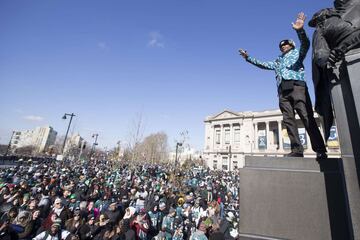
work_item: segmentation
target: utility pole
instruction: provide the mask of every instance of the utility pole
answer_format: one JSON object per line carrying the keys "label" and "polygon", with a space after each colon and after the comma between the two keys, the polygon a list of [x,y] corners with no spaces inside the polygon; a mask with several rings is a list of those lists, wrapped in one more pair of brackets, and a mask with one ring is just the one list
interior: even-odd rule
{"label": "utility pole", "polygon": [[95,150],[95,146],[98,145],[97,140],[99,135],[100,134],[96,133],[92,135],[92,138],[95,138],[94,143],[93,143],[89,158],[91,159],[92,155]]}

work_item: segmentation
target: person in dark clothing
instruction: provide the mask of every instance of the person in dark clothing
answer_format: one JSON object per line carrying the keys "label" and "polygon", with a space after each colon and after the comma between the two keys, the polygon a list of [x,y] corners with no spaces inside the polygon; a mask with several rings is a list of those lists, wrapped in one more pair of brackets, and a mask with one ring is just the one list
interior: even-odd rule
{"label": "person in dark clothing", "polygon": [[148,210],[148,214],[150,221],[149,236],[152,237],[156,236],[158,234],[161,224],[160,222],[159,224],[159,218],[160,214],[158,210],[158,205],[155,203],[154,202],[151,208],[149,212]]}
{"label": "person in dark clothing", "polygon": [[32,220],[33,228],[31,233],[31,237],[35,237],[36,235],[37,230],[40,229],[41,225],[41,224],[43,221],[44,220],[40,217],[41,211],[40,213],[40,209],[34,209],[32,213]]}
{"label": "person in dark clothing", "polygon": [[118,208],[118,205],[116,201],[114,200],[113,199],[105,213],[109,218],[109,222],[114,225],[118,223],[120,219],[124,214],[122,214],[122,210]]}
{"label": "person in dark clothing", "polygon": [[10,221],[8,220],[2,220],[4,219],[0,220],[0,240],[17,240],[18,238],[18,236],[15,231],[14,232],[10,226]]}
{"label": "person in dark clothing", "polygon": [[295,110],[300,117],[304,126],[310,137],[313,151],[317,153],[317,159],[323,159],[327,158],[325,144],[313,115],[313,110],[311,101],[305,79],[305,74],[303,62],[310,46],[310,42],[303,27],[305,19],[305,13],[299,13],[296,21],[293,25],[293,29],[295,29],[300,40],[301,45],[299,50],[295,48],[295,44],[293,40],[284,40],[280,42],[279,47],[282,54],[274,61],[266,62],[262,62],[248,55],[246,51],[240,49],[240,54],[250,63],[260,68],[275,71],[277,81],[279,100],[279,106],[283,116],[283,122],[287,130],[291,145],[291,153],[286,156],[291,157],[303,157],[303,153],[304,149],[301,140],[299,136],[298,129],[295,117]]}
{"label": "person in dark clothing", "polygon": [[67,208],[63,205],[62,200],[60,198],[56,198],[54,202],[54,206],[50,214],[50,215],[54,213],[58,216],[57,217],[61,219],[62,223],[63,226],[67,220],[71,217],[70,213]]}
{"label": "person in dark clothing", "polygon": [[130,220],[128,219],[123,219],[121,222],[120,232],[119,237],[121,240],[135,240],[136,238],[136,232],[132,229],[130,227]]}
{"label": "person in dark clothing", "polygon": [[209,235],[209,240],[225,240],[225,236],[223,232],[221,232],[219,228],[220,228],[218,224],[213,224],[212,226],[211,233]]}
{"label": "person in dark clothing", "polygon": [[232,225],[232,221],[233,221],[235,217],[233,213],[231,212],[229,212],[226,217],[221,220],[219,226],[219,232],[221,232],[224,236],[225,239],[233,239],[233,238],[230,234],[231,229]]}
{"label": "person in dark clothing", "polygon": [[95,219],[94,215],[90,215],[89,214],[87,223],[81,226],[79,230],[79,232],[80,240],[88,240],[93,239],[93,238],[96,233],[98,228],[94,223],[95,223]]}
{"label": "person in dark clothing", "polygon": [[65,229],[71,233],[73,234],[77,234],[81,227],[83,223],[83,221],[80,216],[80,210],[75,210],[73,218],[70,219],[66,221],[65,225]]}

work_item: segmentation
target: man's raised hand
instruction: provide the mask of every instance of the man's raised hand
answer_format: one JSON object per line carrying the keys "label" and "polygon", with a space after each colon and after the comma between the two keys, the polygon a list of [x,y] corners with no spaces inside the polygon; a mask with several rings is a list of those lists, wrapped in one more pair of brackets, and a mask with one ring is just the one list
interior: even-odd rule
{"label": "man's raised hand", "polygon": [[303,28],[306,17],[304,13],[302,12],[301,11],[298,15],[295,23],[292,23],[292,25],[293,29],[298,30],[302,29]]}

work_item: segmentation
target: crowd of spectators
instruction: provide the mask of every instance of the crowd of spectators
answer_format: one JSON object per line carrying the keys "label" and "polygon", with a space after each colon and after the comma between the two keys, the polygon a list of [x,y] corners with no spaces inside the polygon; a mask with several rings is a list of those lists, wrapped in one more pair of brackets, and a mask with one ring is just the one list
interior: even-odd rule
{"label": "crowd of spectators", "polygon": [[175,170],[169,165],[128,165],[124,164],[114,167],[110,161],[102,160],[92,160],[88,162],[51,161],[38,164],[30,162],[9,168],[0,169],[0,239],[27,239],[44,240],[71,239],[91,240],[109,239],[116,240],[127,239],[131,240],[164,239],[169,240],[192,239],[237,239],[238,217],[238,175],[233,172],[202,170]]}

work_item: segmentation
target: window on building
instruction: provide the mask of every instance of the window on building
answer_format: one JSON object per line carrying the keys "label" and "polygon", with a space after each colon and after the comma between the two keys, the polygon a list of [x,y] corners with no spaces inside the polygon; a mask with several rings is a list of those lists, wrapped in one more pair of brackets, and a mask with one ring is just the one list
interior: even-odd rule
{"label": "window on building", "polygon": [[213,160],[213,169],[217,169],[217,160]]}
{"label": "window on building", "polygon": [[230,144],[230,129],[225,129],[225,144]]}
{"label": "window on building", "polygon": [[226,156],[222,157],[222,170],[228,170],[228,157],[224,157]]}
{"label": "window on building", "polygon": [[233,163],[233,168],[234,170],[238,169],[238,163],[239,162],[235,161]]}
{"label": "window on building", "polygon": [[215,134],[215,138],[216,144],[220,144],[221,138],[221,134],[220,129],[216,129]]}
{"label": "window on building", "polygon": [[234,141],[235,143],[239,143],[240,141],[240,128],[235,128],[234,131]]}

